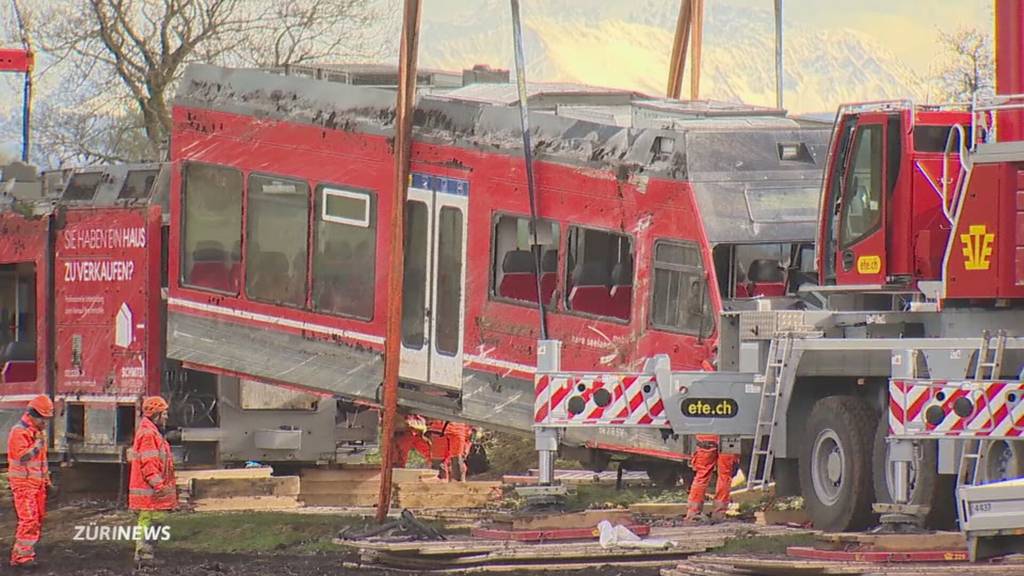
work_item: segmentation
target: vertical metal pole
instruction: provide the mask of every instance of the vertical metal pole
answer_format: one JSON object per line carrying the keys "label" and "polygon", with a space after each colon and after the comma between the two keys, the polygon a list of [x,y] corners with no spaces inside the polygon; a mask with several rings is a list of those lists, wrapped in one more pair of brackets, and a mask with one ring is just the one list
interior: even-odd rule
{"label": "vertical metal pole", "polygon": [[25,72],[23,96],[23,136],[22,161],[28,164],[30,157],[30,135],[32,88],[32,72],[34,65],[34,59],[31,36],[29,25],[25,19],[18,1],[13,0],[13,6],[21,37],[22,45],[26,52],[27,66]]}
{"label": "vertical metal pole", "polygon": [[535,285],[537,296],[537,302],[540,318],[540,338],[547,340],[546,312],[542,301],[541,278],[541,256],[537,238],[537,214],[535,181],[533,169],[532,149],[528,118],[528,94],[525,76],[525,63],[519,4],[518,0],[511,0],[511,4],[517,81],[526,174],[531,217],[531,234],[532,250],[534,254],[535,278]]}
{"label": "vertical metal pole", "polygon": [[[1024,4],[1019,0],[995,0],[995,67],[996,93],[1000,95],[1011,95],[1024,93],[1024,27]],[[1000,110],[996,113],[996,137],[1000,142],[1024,140],[1024,111],[1018,109]],[[1018,99],[1010,103],[1014,104],[1019,103]]]}
{"label": "vertical metal pole", "polygon": [[783,108],[783,36],[782,13],[782,4],[783,0],[774,0],[775,26],[775,61],[776,83],[776,106],[779,110]]}
{"label": "vertical metal pole", "polygon": [[[889,444],[889,459],[893,465],[893,504],[907,504],[909,500],[909,465],[913,458],[914,450],[913,441],[893,438],[887,440]],[[892,353],[892,378],[916,378],[917,372],[918,350],[897,350]],[[887,466],[886,461],[875,465]],[[887,417],[887,410],[882,418]]]}
{"label": "vertical metal pole", "polygon": [[32,74],[31,69],[25,72],[24,77],[23,108],[23,134],[22,161],[26,163],[30,162],[30,135],[31,113],[32,89]]}
{"label": "vertical metal pole", "polygon": [[681,88],[692,21],[692,0],[680,0],[680,5],[674,39],[672,48],[666,96],[672,99],[679,99],[681,94]]}
{"label": "vertical metal pole", "polygon": [[395,130],[395,162],[391,209],[390,238],[391,244],[388,281],[388,310],[385,345],[385,365],[382,397],[381,478],[376,520],[382,523],[390,510],[392,482],[393,439],[397,409],[399,373],[404,259],[404,212],[406,200],[411,144],[411,132],[415,99],[418,37],[421,9],[420,0],[405,0],[400,51]]}
{"label": "vertical metal pole", "polygon": [[[538,452],[539,458],[538,472],[540,485],[549,485],[554,483],[554,465],[558,448],[558,429],[547,427],[535,427],[535,448]],[[561,342],[556,340],[540,340],[537,344],[537,376],[547,373],[560,372]]]}
{"label": "vertical metal pole", "polygon": [[703,16],[704,0],[693,0],[692,12],[691,49],[691,100],[698,100],[700,97],[700,85],[702,50],[703,22]]}

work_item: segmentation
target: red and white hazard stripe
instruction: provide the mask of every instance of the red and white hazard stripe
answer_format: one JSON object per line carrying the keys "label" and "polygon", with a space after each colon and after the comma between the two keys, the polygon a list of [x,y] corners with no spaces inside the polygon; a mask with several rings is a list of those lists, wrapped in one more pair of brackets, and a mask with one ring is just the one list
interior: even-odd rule
{"label": "red and white hazard stripe", "polygon": [[933,380],[891,380],[889,388],[889,427],[891,435],[907,437],[978,437],[1012,439],[1024,437],[1024,383],[1016,381],[955,381]]}
{"label": "red and white hazard stripe", "polygon": [[649,374],[607,373],[598,375],[538,374],[535,379],[535,424],[553,426],[587,426],[668,427],[668,421],[655,377]]}

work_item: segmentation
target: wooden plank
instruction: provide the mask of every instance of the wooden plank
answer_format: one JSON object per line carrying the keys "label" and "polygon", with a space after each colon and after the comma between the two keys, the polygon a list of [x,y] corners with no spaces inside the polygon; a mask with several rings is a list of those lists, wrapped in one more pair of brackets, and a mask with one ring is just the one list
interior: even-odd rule
{"label": "wooden plank", "polygon": [[300,507],[300,503],[294,497],[272,496],[264,497],[211,498],[195,501],[194,506],[196,511],[254,511],[269,510],[292,509]]}
{"label": "wooden plank", "polygon": [[375,481],[371,482],[350,482],[328,481],[310,481],[302,478],[300,485],[300,493],[304,495],[335,494],[377,494],[379,491],[379,482]]}
{"label": "wooden plank", "polygon": [[510,525],[512,530],[535,530],[581,528],[594,528],[604,519],[614,524],[621,524],[626,525],[634,523],[633,513],[625,510],[589,510],[576,513],[520,515],[497,515],[492,519],[496,524]]}
{"label": "wooden plank", "polygon": [[926,534],[876,534],[854,533],[828,533],[819,535],[819,539],[830,542],[846,544],[855,544],[868,547],[874,550],[885,551],[909,551],[942,550],[954,549],[961,550],[966,548],[966,540],[960,532],[937,532]]}
{"label": "wooden plank", "polygon": [[[300,472],[300,476],[305,480],[322,481],[347,481],[351,482],[362,481],[380,481],[380,470],[378,466],[372,468],[362,468],[350,469],[346,468],[332,469],[305,469]],[[393,471],[393,482],[431,482],[442,483],[437,478],[437,471],[430,469],[396,468]]]}
{"label": "wooden plank", "polygon": [[767,510],[755,512],[755,523],[761,525],[779,525],[792,524],[805,525],[810,523],[810,518],[805,510]]}
{"label": "wooden plank", "polygon": [[282,476],[280,477],[250,478],[240,478],[196,479],[192,481],[191,493],[196,501],[207,498],[223,498],[261,496],[285,496],[294,497],[298,495],[300,490],[299,476]]}
{"label": "wooden plank", "polygon": [[320,506],[339,507],[354,506],[371,507],[376,505],[378,501],[378,493],[367,493],[365,494],[301,494],[299,500],[306,506]]}
{"label": "wooden plank", "polygon": [[653,516],[685,516],[688,504],[684,503],[640,503],[629,505],[629,511],[635,514],[639,514]]}
{"label": "wooden plank", "polygon": [[[596,528],[583,528],[567,529],[522,531],[491,529],[478,528],[470,531],[474,537],[499,540],[513,540],[523,542],[541,541],[595,539],[599,537]],[[630,525],[626,527],[639,536],[645,536],[649,534],[651,527],[644,525]]]}
{"label": "wooden plank", "polygon": [[175,478],[178,483],[191,481],[197,479],[220,479],[263,478],[271,477],[273,469],[268,466],[263,467],[226,469],[184,470],[175,470]]}

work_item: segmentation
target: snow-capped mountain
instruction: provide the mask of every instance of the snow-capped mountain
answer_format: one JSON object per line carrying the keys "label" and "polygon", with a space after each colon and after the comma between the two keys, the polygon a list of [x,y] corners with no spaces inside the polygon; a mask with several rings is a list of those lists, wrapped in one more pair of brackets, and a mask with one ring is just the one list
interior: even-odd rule
{"label": "snow-capped mountain", "polygon": [[[584,0],[546,0],[525,2],[522,9],[528,78],[533,81],[564,81],[633,89],[655,95],[664,94],[678,3],[661,0],[639,0],[598,4]],[[804,29],[789,24],[785,29],[784,105],[792,112],[828,112],[844,102],[923,96],[923,82],[878,41],[850,29]],[[775,104],[774,19],[771,10],[746,9],[709,1],[705,5],[701,97],[771,105]],[[420,61],[423,66],[457,70],[480,63],[512,68],[513,63],[510,13],[507,0],[476,0],[471,3],[454,0],[435,0],[425,17],[421,34]],[[689,94],[688,62],[683,94]]]}

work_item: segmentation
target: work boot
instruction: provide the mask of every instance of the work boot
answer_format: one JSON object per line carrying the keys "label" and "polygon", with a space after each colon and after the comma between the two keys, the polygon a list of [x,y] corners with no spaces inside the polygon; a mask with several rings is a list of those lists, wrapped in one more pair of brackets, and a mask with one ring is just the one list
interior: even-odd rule
{"label": "work boot", "polygon": [[708,523],[708,518],[702,514],[702,505],[692,504],[688,506],[687,513],[682,522],[683,526],[694,526],[703,525]]}
{"label": "work boot", "polygon": [[711,521],[714,523],[719,523],[724,521],[727,519],[726,514],[728,510],[728,503],[724,503],[716,502],[713,509],[711,516]]}

